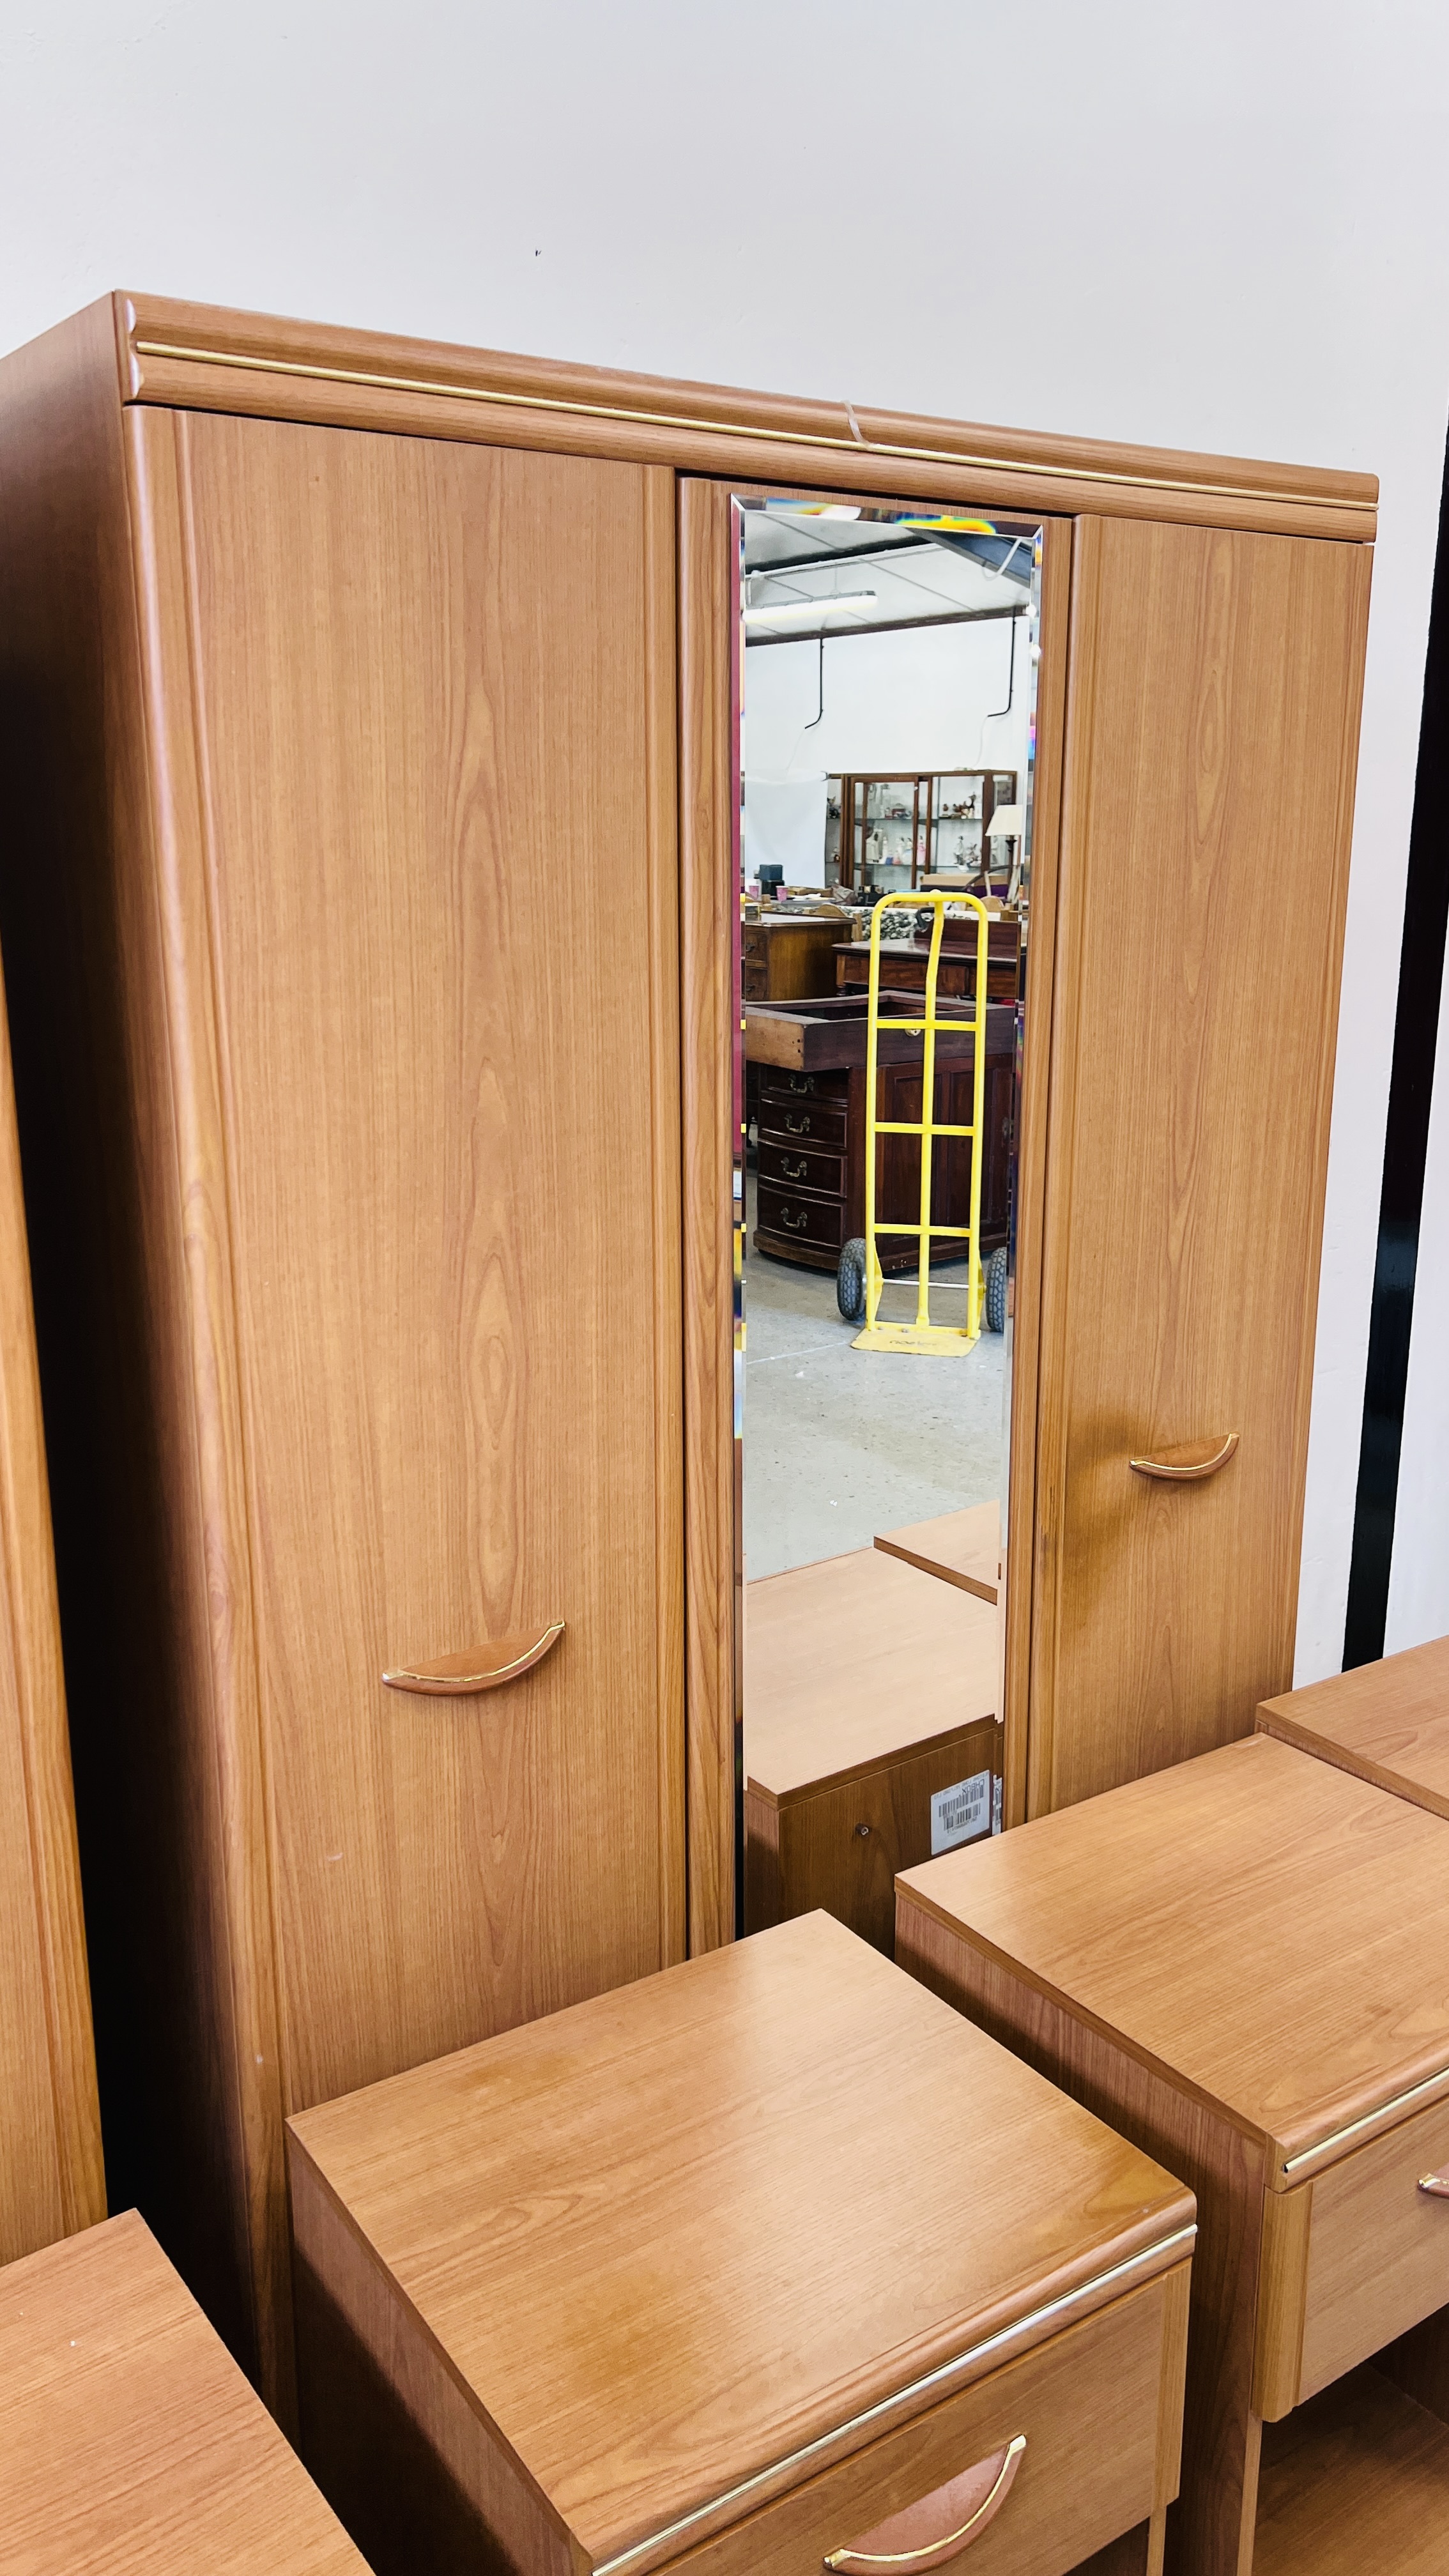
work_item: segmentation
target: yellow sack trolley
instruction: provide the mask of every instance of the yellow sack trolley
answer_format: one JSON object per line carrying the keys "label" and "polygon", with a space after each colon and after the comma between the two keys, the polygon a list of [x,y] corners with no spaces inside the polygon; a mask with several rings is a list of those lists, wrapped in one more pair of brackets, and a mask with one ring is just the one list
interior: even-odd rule
{"label": "yellow sack trolley", "polygon": [[[967,1354],[979,1337],[984,1297],[980,1237],[987,1013],[989,914],[981,898],[957,893],[905,892],[883,896],[874,907],[871,924],[865,1101],[865,1323],[853,1346],[860,1349],[949,1356]],[[918,912],[928,906],[933,916],[925,982],[923,1018],[889,1018],[892,1031],[923,1036],[921,1119],[919,1123],[878,1118],[878,1053],[881,931],[884,913],[892,906]],[[977,917],[974,1007],[966,1022],[954,1011],[942,1020],[937,1013],[937,983],[947,904],[968,909]],[[877,1139],[886,1135],[919,1136],[921,1147],[919,1219],[913,1223],[877,1220]],[[972,1116],[970,1125],[937,1123],[934,1116],[936,1036],[942,1026],[958,1034],[965,1024],[973,1038]],[[968,1226],[931,1224],[934,1139],[970,1138],[972,1149]],[[909,1324],[878,1321],[884,1277],[877,1249],[878,1235],[916,1235],[919,1255],[916,1319]],[[967,1246],[967,1314],[964,1328],[930,1321],[930,1252],[932,1235],[960,1237]]]}

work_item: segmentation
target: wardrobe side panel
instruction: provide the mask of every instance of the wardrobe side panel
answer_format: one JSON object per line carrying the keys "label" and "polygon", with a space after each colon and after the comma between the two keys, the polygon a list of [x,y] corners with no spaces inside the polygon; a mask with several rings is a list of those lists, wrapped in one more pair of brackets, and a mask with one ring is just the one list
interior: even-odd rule
{"label": "wardrobe side panel", "polygon": [[[1323,1199],[1370,563],[1361,544],[1088,520],[1078,525],[1047,1178],[1031,1757],[1031,1811],[1068,1804],[1251,1730],[1256,1703],[1291,1680]],[[1235,1432],[1238,1454],[1201,1483],[1160,1482],[1131,1471],[1129,1458]]]}
{"label": "wardrobe side panel", "polygon": [[[682,1949],[684,1878],[674,615],[671,478],[644,467],[200,415],[183,421],[197,726],[205,747],[207,855],[282,2000],[287,2107],[304,2107],[664,1965]],[[507,1689],[446,1701],[384,1687],[385,1670],[564,1620],[557,1649]]]}
{"label": "wardrobe side panel", "polygon": [[108,2176],[113,2204],[137,2204],[238,2356],[255,2368],[256,2335],[244,2214],[227,1931],[217,1868],[218,1798],[205,1618],[207,1544],[197,1501],[184,1222],[176,1156],[173,1067],[163,1006],[150,773],[145,737],[131,511],[111,305],[106,301],[0,365],[0,641],[9,850],[0,875],[0,918],[15,1065]]}

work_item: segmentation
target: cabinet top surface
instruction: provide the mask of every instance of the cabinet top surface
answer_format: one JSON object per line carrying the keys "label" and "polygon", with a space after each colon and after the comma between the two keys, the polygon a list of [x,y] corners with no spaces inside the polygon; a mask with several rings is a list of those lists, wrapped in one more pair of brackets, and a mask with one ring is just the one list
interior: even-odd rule
{"label": "cabinet top surface", "polygon": [[284,2576],[367,2576],[364,2563],[137,2214],[131,2211],[0,2271],[0,2565],[34,2576],[73,2576],[77,2568],[104,2568],[108,2576]]}
{"label": "cabinet top surface", "polygon": [[972,2346],[1191,2223],[1192,2200],[1181,2186],[827,1916],[816,1913],[293,2119],[290,2152],[305,2157],[584,2548],[599,2560],[658,2534]]}
{"label": "cabinet top surface", "polygon": [[1449,1638],[1442,1638],[1261,1704],[1258,1727],[1308,1750],[1320,1749],[1326,1757],[1449,1815]]}
{"label": "cabinet top surface", "polygon": [[1298,2158],[1449,2068],[1449,1824],[1263,1733],[1147,1777],[906,1873],[897,1884],[932,1913],[1235,2122]]}
{"label": "cabinet top surface", "polygon": [[751,1786],[776,1801],[907,1752],[996,1713],[999,1693],[999,1633],[993,1607],[901,1558],[870,1547],[763,1579],[746,1587],[745,1767]]}

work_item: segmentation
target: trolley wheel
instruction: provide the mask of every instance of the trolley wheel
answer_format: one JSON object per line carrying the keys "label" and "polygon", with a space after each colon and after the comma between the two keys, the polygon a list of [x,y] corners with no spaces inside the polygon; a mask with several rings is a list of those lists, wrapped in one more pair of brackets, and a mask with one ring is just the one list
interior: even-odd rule
{"label": "trolley wheel", "polygon": [[1004,1331],[1007,1313],[1008,1249],[1003,1244],[992,1253],[986,1265],[984,1289],[984,1319],[988,1332],[999,1333]]}
{"label": "trolley wheel", "polygon": [[840,1313],[847,1323],[860,1324],[865,1320],[866,1245],[863,1238],[852,1238],[845,1243],[839,1257],[837,1272],[837,1300]]}

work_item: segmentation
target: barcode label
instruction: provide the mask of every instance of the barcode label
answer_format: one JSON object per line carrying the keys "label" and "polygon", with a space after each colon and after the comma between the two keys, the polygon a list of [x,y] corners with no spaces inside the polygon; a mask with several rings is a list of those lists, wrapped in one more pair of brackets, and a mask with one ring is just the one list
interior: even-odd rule
{"label": "barcode label", "polygon": [[935,1794],[931,1798],[931,1854],[933,1858],[955,1847],[990,1831],[992,1819],[991,1804],[992,1772],[984,1770]]}

